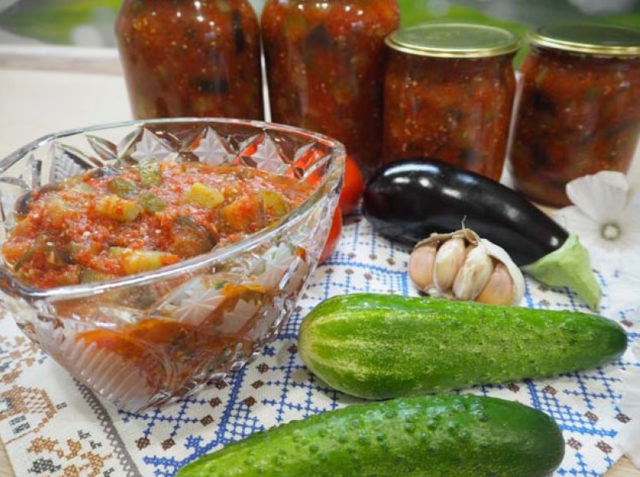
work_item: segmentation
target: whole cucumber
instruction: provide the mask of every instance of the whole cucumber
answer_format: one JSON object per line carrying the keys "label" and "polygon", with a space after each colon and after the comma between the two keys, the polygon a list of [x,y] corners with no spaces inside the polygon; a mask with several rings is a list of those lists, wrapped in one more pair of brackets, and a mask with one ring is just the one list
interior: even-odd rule
{"label": "whole cucumber", "polygon": [[564,453],[564,441],[560,430],[553,420],[542,412],[515,402],[480,396],[443,395],[398,399],[389,401],[355,405],[293,422],[256,434],[187,465],[178,472],[177,477],[309,477],[356,477],[449,476],[465,477],[488,476],[523,477],[548,475],[561,463]]}
{"label": "whole cucumber", "polygon": [[528,308],[484,305],[479,303],[403,297],[395,295],[355,294],[331,298],[314,308],[303,321],[299,335],[299,349],[303,360],[309,369],[335,389],[361,398],[376,399],[440,392],[477,385],[548,376],[602,365],[620,356],[626,348],[628,337],[619,325],[603,317],[568,311],[553,311]]}

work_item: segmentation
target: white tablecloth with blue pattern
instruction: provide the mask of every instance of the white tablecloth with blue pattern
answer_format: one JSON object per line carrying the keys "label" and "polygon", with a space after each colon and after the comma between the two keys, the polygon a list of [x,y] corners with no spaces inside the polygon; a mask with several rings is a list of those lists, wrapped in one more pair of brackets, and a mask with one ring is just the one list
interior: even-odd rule
{"label": "white tablecloth with blue pattern", "polygon": [[[350,404],[356,400],[327,388],[303,367],[296,346],[297,331],[302,318],[315,305],[330,296],[358,292],[416,294],[406,275],[408,251],[374,234],[366,221],[355,218],[346,226],[337,251],[327,263],[317,269],[295,312],[278,337],[257,359],[235,374],[188,399],[175,404],[138,413],[120,412],[85,388],[23,337],[10,318],[0,319],[0,437],[5,445],[17,475],[56,476],[171,476],[183,465],[197,457],[271,426]],[[621,359],[605,367],[543,380],[517,382],[467,389],[460,392],[490,395],[531,405],[549,414],[562,428],[566,443],[566,456],[556,475],[595,476],[603,474],[620,457],[615,438],[622,428],[640,420],[619,407],[626,373],[640,373],[640,355],[634,355],[631,348],[640,346],[640,299],[620,305],[611,292],[624,277],[613,271],[597,274],[604,290],[601,313],[621,323],[628,333],[631,346]],[[586,310],[586,306],[566,290],[550,290],[528,279],[523,305],[539,308]]]}

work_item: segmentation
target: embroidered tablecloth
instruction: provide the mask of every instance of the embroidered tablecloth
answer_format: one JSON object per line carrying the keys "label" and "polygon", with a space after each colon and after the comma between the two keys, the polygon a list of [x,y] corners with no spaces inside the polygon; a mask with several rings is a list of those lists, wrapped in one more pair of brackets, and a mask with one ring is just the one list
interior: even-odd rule
{"label": "embroidered tablecloth", "polygon": [[[300,360],[296,345],[297,330],[303,317],[316,304],[333,295],[360,292],[375,292],[417,295],[407,278],[408,251],[374,234],[366,220],[355,218],[345,227],[337,252],[322,266],[316,270],[293,315],[274,342],[254,361],[233,375],[178,403],[137,413],[119,411],[87,389],[25,338],[10,317],[0,318],[0,436],[18,476],[172,476],[181,466],[206,453],[275,425],[347,405],[358,400],[329,389],[308,372]],[[619,301],[612,292],[624,278],[617,270],[597,273],[604,290],[601,314],[618,321],[627,331],[631,345],[623,358],[605,367],[543,380],[517,382],[468,389],[460,392],[489,395],[522,402],[548,413],[562,428],[566,444],[566,457],[555,475],[596,476],[605,472],[621,455],[615,444],[617,434],[640,419],[619,407],[626,373],[640,372],[640,355],[634,355],[633,348],[640,346],[640,299]],[[586,307],[568,290],[551,290],[528,279],[523,305],[536,308],[568,309],[586,311]]]}

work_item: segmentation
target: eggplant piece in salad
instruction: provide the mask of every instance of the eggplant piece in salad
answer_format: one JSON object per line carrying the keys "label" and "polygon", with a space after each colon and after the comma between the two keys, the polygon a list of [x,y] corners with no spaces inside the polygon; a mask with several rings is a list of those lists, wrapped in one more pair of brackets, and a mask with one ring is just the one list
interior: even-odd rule
{"label": "eggplant piece in salad", "polygon": [[463,227],[473,230],[480,236],[504,248],[521,269],[542,283],[552,286],[569,286],[593,309],[597,309],[601,292],[600,287],[590,267],[588,252],[580,243],[577,237],[570,234],[546,214],[513,190],[497,182],[477,174],[463,170],[434,159],[412,159],[390,163],[377,170],[367,183],[363,198],[364,214],[378,233],[391,239],[411,246],[434,233],[450,233]]}

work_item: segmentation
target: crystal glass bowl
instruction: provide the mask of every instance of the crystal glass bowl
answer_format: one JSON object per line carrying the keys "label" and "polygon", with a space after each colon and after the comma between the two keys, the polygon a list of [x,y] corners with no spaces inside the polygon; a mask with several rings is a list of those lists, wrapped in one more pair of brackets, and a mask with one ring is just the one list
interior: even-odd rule
{"label": "crystal glass bowl", "polygon": [[299,129],[260,122],[222,119],[173,119],[121,123],[59,133],[34,141],[0,162],[0,243],[15,226],[14,210],[28,191],[98,167],[135,163],[148,158],[253,167],[313,184],[312,196],[274,225],[230,245],[162,269],[103,282],[44,289],[31,287],[14,278],[4,260],[0,265],[0,312],[13,316],[23,332],[83,383],[121,408],[135,410],[175,400],[194,392],[211,381],[241,367],[272,340],[293,309],[297,297],[317,263],[328,234],[339,193],[345,158],[344,146],[329,138]]}

